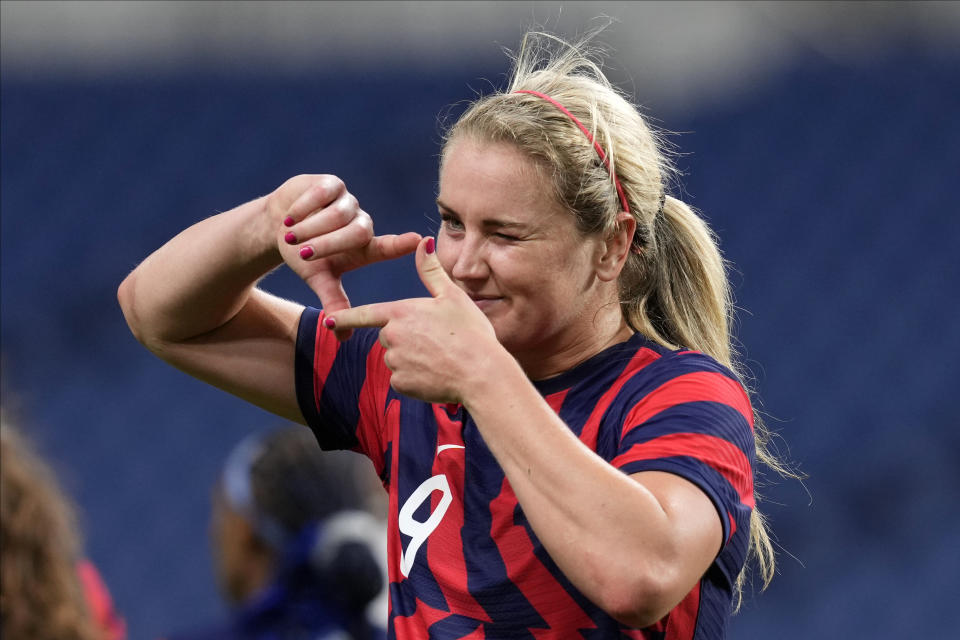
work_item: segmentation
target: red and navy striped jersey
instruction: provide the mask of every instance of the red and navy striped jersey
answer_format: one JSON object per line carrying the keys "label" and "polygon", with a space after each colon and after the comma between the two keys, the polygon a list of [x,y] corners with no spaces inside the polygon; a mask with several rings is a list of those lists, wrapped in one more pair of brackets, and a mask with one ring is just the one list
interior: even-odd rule
{"label": "red and navy striped jersey", "polygon": [[749,398],[734,373],[699,352],[669,350],[636,335],[556,377],[533,383],[548,403],[578,437],[610,464],[628,474],[652,469],[677,474],[699,486],[715,504],[722,522],[725,542],[717,558],[694,589],[662,620],[647,629],[632,629],[617,622],[579,592],[563,574],[539,542],[502,471],[463,406],[425,403],[396,393],[391,387],[376,329],[358,330],[342,344],[321,324],[322,312],[307,308],[300,319],[296,361],[297,396],[302,413],[324,449],[353,449],[369,456],[389,493],[388,546],[390,591],[389,637],[402,639],[607,638],[722,639],[731,607],[733,584],[746,559],[753,494],[753,416]]}

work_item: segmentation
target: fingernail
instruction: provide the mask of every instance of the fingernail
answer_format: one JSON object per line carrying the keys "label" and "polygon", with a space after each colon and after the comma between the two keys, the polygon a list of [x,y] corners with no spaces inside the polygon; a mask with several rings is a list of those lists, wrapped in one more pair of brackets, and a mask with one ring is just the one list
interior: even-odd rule
{"label": "fingernail", "polygon": [[294,225],[295,221],[292,217],[288,216],[284,219],[283,223],[286,227],[290,227]]}
{"label": "fingernail", "polygon": [[300,249],[299,254],[303,259],[308,259],[314,255],[314,250],[310,246],[306,246]]}
{"label": "fingernail", "polygon": [[425,250],[427,254],[433,254],[435,250],[435,241],[432,237],[427,239],[425,246]]}
{"label": "fingernail", "polygon": [[297,241],[296,237],[292,232],[288,232],[284,237],[285,241],[289,244],[296,244]]}
{"label": "fingernail", "polygon": [[329,329],[334,329],[336,325],[336,322],[334,318],[330,317],[326,317],[324,321],[324,325]]}

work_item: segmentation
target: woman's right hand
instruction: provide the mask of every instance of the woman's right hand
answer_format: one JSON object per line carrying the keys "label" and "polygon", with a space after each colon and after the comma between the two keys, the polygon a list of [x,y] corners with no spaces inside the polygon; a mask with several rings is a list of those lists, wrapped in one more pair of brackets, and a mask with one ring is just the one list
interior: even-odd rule
{"label": "woman's right hand", "polygon": [[339,178],[331,175],[299,175],[288,180],[269,196],[266,203],[268,214],[275,224],[277,245],[286,264],[305,281],[318,297],[325,312],[329,313],[348,308],[350,304],[341,279],[345,272],[376,262],[396,258],[416,251],[421,235],[413,232],[397,235],[375,236],[372,220]]}

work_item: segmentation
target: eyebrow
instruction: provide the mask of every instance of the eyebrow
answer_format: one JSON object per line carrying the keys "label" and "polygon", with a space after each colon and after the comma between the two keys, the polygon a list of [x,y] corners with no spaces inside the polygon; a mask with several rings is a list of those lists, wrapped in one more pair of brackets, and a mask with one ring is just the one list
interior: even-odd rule
{"label": "eyebrow", "polygon": [[[527,224],[519,222],[508,221],[494,218],[483,219],[481,224],[485,227],[492,227],[509,229],[512,228],[527,228]],[[437,198],[435,203],[445,212],[459,219],[462,217],[453,209]]]}

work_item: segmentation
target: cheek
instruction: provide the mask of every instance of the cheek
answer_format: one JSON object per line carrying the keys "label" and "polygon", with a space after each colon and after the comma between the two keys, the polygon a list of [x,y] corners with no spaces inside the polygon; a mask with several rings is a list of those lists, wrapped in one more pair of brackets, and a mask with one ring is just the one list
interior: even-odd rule
{"label": "cheek", "polygon": [[444,241],[442,231],[437,234],[436,255],[446,273],[449,275],[451,273],[457,258],[455,247],[453,247],[453,242],[448,239]]}
{"label": "cheek", "polygon": [[577,259],[568,252],[558,250],[550,252],[539,252],[535,255],[524,256],[520,259],[505,259],[493,266],[501,282],[510,283],[513,289],[533,297],[545,300],[563,296],[577,289],[576,283],[582,282],[582,268]]}
{"label": "cheek", "polygon": [[537,324],[562,325],[571,321],[578,311],[590,298],[591,273],[577,260],[569,255],[564,256],[556,255],[541,260],[523,273],[514,274],[514,291],[521,304],[520,311],[536,316],[526,320]]}
{"label": "cheek", "polygon": [[215,560],[221,573],[229,573],[237,564],[237,560],[242,554],[238,517],[222,506],[214,509],[210,523],[210,536]]}

